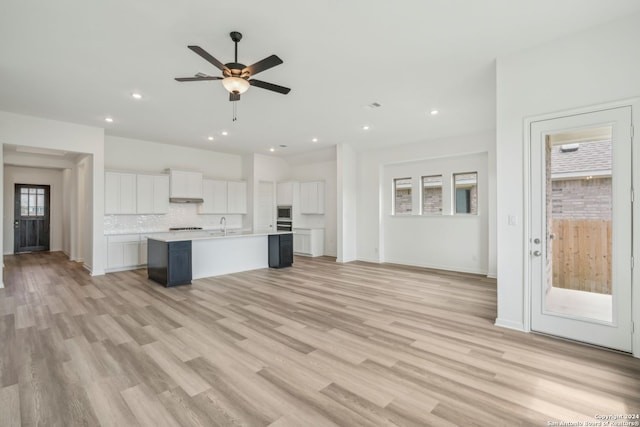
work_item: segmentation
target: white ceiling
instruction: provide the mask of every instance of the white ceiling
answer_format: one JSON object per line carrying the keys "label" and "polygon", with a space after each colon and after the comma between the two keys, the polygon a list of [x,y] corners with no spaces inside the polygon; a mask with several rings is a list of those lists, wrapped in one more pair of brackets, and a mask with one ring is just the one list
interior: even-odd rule
{"label": "white ceiling", "polygon": [[[277,155],[293,155],[341,143],[352,143],[360,150],[495,128],[495,58],[639,11],[639,0],[408,0],[224,1],[113,0],[109,1],[65,0],[3,0],[0,6],[0,110],[105,128],[106,134],[232,152],[266,152],[275,146]],[[228,32],[238,30],[245,36],[239,45],[239,62],[248,65],[276,53],[285,63],[258,75],[258,79],[293,88],[287,96],[251,87],[238,104],[238,121],[232,122],[232,105],[219,81],[179,83],[172,79],[201,72],[217,76],[220,72],[186,47],[198,44],[224,63],[233,61],[233,45]],[[137,90],[145,97],[138,102],[130,97]],[[364,108],[375,101],[383,105],[379,109]],[[104,123],[104,116],[113,116],[114,123]],[[428,114],[435,107],[441,112],[436,117]],[[372,129],[363,132],[365,123]]]}

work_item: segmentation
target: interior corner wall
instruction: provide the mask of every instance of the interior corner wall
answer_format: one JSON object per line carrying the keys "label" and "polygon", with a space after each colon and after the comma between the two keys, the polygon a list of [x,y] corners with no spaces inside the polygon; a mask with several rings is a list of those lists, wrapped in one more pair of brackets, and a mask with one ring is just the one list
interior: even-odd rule
{"label": "interior corner wall", "polygon": [[[482,153],[487,154],[487,197],[489,201],[496,198],[493,194],[495,187],[490,186],[495,180],[495,170],[490,168],[491,160],[495,155],[495,133],[490,130],[466,135],[425,141],[382,149],[359,152],[357,156],[358,167],[357,186],[357,256],[360,261],[384,262],[395,257],[393,253],[385,253],[384,218],[390,216],[390,206],[385,206],[385,192],[391,192],[391,183],[385,181],[384,172],[386,165],[422,160],[443,158]],[[497,270],[495,251],[495,231],[492,227],[495,210],[490,204],[487,208],[487,234],[481,249],[487,253],[486,264],[481,271],[489,273]]]}
{"label": "interior corner wall", "polygon": [[14,227],[15,213],[14,204],[15,184],[50,185],[50,251],[58,251],[63,250],[63,243],[64,215],[63,208],[64,204],[63,175],[61,170],[23,167],[4,165],[4,195],[3,248],[4,254],[14,254]]}
{"label": "interior corner wall", "polygon": [[[523,173],[525,138],[524,122],[527,118],[597,105],[640,96],[640,80],[638,74],[640,67],[640,51],[636,44],[640,37],[640,13],[632,16],[565,37],[497,60],[497,136],[496,159],[497,181],[497,244],[498,310],[497,325],[520,330],[527,330],[524,289],[526,285],[525,268],[526,235],[523,223],[525,184]],[[508,219],[511,215],[516,221],[515,225],[509,225]],[[635,312],[640,310],[636,303]]]}

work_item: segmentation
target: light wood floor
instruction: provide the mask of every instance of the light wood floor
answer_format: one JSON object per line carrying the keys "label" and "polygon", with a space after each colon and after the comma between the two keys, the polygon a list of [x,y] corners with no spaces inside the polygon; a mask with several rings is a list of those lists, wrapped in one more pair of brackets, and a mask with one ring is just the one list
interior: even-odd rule
{"label": "light wood floor", "polygon": [[263,270],[194,281],[194,285],[167,289],[147,280],[145,270],[110,274],[93,278],[58,252],[5,257],[5,289],[0,290],[0,426],[238,426],[370,426],[479,425],[483,426],[548,425],[547,421],[595,421],[594,415],[640,412],[640,361],[629,356],[555,339],[493,327],[496,312],[496,282],[477,276],[362,263],[337,264],[328,258],[296,258],[292,269]]}

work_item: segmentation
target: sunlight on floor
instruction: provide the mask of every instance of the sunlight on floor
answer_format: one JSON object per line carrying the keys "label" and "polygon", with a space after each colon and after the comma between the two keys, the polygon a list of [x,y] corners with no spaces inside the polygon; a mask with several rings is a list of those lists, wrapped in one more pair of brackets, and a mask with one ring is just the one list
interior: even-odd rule
{"label": "sunlight on floor", "polygon": [[582,291],[552,287],[545,298],[545,309],[550,312],[608,322],[612,322],[612,296],[608,295]]}

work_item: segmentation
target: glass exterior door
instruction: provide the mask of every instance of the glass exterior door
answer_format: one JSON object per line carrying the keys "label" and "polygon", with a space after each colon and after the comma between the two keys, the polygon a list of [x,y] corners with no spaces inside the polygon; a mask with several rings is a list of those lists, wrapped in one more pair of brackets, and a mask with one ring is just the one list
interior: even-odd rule
{"label": "glass exterior door", "polygon": [[630,139],[631,116],[630,107],[609,110],[531,123],[531,214],[530,247],[532,303],[531,318],[532,330],[626,351],[631,351],[631,149]]}

